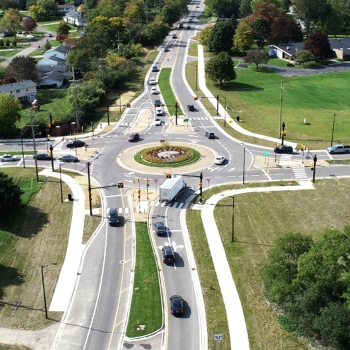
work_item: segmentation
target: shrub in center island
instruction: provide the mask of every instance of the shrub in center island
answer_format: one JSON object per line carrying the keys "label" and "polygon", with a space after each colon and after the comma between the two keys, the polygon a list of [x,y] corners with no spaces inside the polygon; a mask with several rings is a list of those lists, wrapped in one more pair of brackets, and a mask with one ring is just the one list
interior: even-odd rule
{"label": "shrub in center island", "polygon": [[161,146],[146,149],[142,153],[141,158],[145,161],[151,163],[168,163],[170,158],[172,163],[179,163],[191,159],[194,155],[193,149],[185,147],[175,145],[173,146],[167,143],[165,143]]}

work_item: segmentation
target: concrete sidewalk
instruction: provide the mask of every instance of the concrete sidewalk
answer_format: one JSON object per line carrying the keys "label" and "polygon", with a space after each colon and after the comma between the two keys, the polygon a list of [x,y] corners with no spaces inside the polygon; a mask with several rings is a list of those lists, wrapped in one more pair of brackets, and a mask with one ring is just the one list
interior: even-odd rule
{"label": "concrete sidewalk", "polygon": [[309,190],[314,188],[311,182],[300,182],[300,186],[287,186],[283,187],[279,186],[258,188],[248,188],[244,189],[227,191],[219,193],[208,199],[204,205],[197,205],[192,209],[201,209],[201,216],[205,231],[214,266],[217,276],[225,306],[228,325],[230,336],[231,349],[250,350],[249,339],[243,311],[238,293],[232,275],[230,267],[227,260],[225,250],[214,217],[214,210],[217,203],[224,198],[246,193],[259,192],[284,191]]}

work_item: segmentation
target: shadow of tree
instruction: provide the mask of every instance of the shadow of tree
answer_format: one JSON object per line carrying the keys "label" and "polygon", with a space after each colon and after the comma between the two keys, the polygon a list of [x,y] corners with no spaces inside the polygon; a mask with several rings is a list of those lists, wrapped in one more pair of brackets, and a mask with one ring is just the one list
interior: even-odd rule
{"label": "shadow of tree", "polygon": [[[221,90],[226,92],[239,91],[259,91],[264,90],[260,87],[259,87],[249,84],[234,82],[230,82],[223,85],[221,89]],[[217,84],[218,86],[220,85],[218,84]]]}
{"label": "shadow of tree", "polygon": [[23,277],[18,271],[16,268],[4,266],[5,265],[0,264],[0,277],[1,275],[0,282],[0,299],[2,299],[6,296],[4,290],[5,287],[12,286],[17,286],[22,284],[23,282]]}

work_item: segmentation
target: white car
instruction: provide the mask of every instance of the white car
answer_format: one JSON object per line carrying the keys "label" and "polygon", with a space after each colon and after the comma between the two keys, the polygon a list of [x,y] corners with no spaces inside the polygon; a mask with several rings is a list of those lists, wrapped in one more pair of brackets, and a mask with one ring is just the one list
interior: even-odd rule
{"label": "white car", "polygon": [[156,85],[156,83],[155,78],[150,78],[149,83],[149,85]]}
{"label": "white car", "polygon": [[151,89],[151,94],[153,95],[157,95],[158,93],[158,92],[157,88],[153,86]]}
{"label": "white car", "polygon": [[10,154],[6,154],[1,157],[0,156],[0,161],[3,162],[19,161],[21,159],[17,156],[14,156]]}
{"label": "white car", "polygon": [[159,116],[163,116],[164,114],[163,109],[158,107],[157,109],[156,107],[156,115]]}
{"label": "white car", "polygon": [[215,164],[219,165],[223,164],[223,163],[225,160],[226,159],[225,156],[219,155],[220,156],[216,156],[214,162]]}
{"label": "white car", "polygon": [[154,122],[154,125],[157,126],[161,126],[162,124],[162,122],[160,118],[156,118]]}

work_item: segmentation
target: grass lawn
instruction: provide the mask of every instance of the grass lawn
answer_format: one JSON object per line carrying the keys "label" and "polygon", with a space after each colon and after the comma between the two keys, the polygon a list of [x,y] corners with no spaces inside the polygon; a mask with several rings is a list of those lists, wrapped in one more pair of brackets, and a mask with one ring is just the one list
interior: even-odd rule
{"label": "grass lawn", "polygon": [[[350,193],[350,179],[339,180],[316,180],[315,190],[243,194],[235,196],[235,242],[231,243],[232,198],[226,198],[219,202],[214,211],[215,218],[242,304],[248,329],[251,350],[263,350],[267,349],[282,350],[306,350],[305,340],[283,330],[277,321],[277,315],[265,300],[259,272],[262,265],[266,262],[267,252],[273,245],[276,238],[287,232],[310,234],[316,241],[326,229],[341,229],[350,224],[350,219],[348,215],[337,216],[328,209],[335,206],[346,206]],[[228,331],[224,321],[226,311],[220,301],[221,297],[201,221],[200,212],[193,210],[187,210],[187,221],[194,252],[200,251],[201,255],[195,255],[206,305],[209,339],[212,339],[214,333],[224,333],[224,339],[229,339]],[[204,192],[204,198],[209,198],[212,194],[223,191],[225,188],[214,188]],[[229,342],[223,342],[223,349],[230,349]],[[241,184],[230,188],[242,188]],[[216,289],[212,290],[206,287],[211,285]],[[212,349],[212,344],[210,340],[208,349]],[[254,184],[255,187],[263,184]]]}
{"label": "grass lawn", "polygon": [[[283,79],[284,87],[282,101],[282,120],[286,123],[287,140],[298,143],[304,143],[309,149],[317,148],[321,149],[329,146],[332,131],[333,113],[337,115],[334,132],[335,143],[350,143],[350,137],[348,131],[350,127],[350,119],[348,112],[347,92],[350,86],[350,72],[342,72],[298,77],[287,77]],[[232,111],[227,112],[234,118],[238,113],[244,122],[243,127],[250,131],[278,138],[280,115],[280,99],[282,78],[279,74],[267,69],[255,69],[251,67],[247,69],[236,69],[237,79],[225,85],[221,88],[207,79],[207,86],[214,95],[225,96],[229,107]]]}
{"label": "grass lawn", "polygon": [[[158,81],[160,92],[161,90],[162,97],[167,108],[169,112],[169,116],[175,116],[175,107],[176,99],[171,86],[170,84],[171,68],[163,68],[159,76],[159,81]],[[183,113],[180,107],[178,107],[177,113],[179,117],[179,115],[183,115]]]}
{"label": "grass lawn", "polygon": [[0,344],[0,350],[30,350],[32,349],[25,346],[14,345]]}
{"label": "grass lawn", "polygon": [[[136,261],[134,287],[128,325],[126,335],[130,337],[142,336],[153,332],[161,328],[162,324],[162,311],[158,278],[157,267],[156,269],[155,259],[149,238],[147,226],[147,223],[136,222],[136,244],[137,248],[136,253]],[[138,323],[146,326],[144,330],[136,330]]]}
{"label": "grass lawn", "polygon": [[[47,182],[41,176],[41,183],[37,183],[35,177],[35,168],[26,169],[15,167],[1,170],[14,178],[24,192],[21,198],[23,204],[27,204],[14,218],[9,224],[0,227],[0,299],[4,306],[0,308],[0,326],[9,328],[38,329],[49,325],[53,322],[45,319],[42,291],[42,286],[40,265],[45,265],[55,261],[58,265],[45,267],[45,281],[47,302],[50,303],[65,256],[71,221],[72,202],[60,202],[60,188],[58,179]],[[86,216],[84,224],[84,244],[89,239],[102,218]],[[86,177],[71,173],[81,185],[85,193],[85,204],[88,209],[87,182]],[[100,201],[97,191],[92,191],[92,199],[93,207],[100,206]],[[49,317],[58,321],[61,317],[61,313],[50,312]],[[63,198],[66,199],[70,188],[63,183]],[[12,306],[17,302],[21,303],[18,310],[12,310]],[[0,346],[0,350],[5,349],[13,349]],[[12,348],[18,350],[23,348]]]}
{"label": "grass lawn", "polygon": [[3,57],[10,57],[15,55],[21,50],[19,49],[14,49],[16,48],[9,50],[0,50],[0,56]]}

